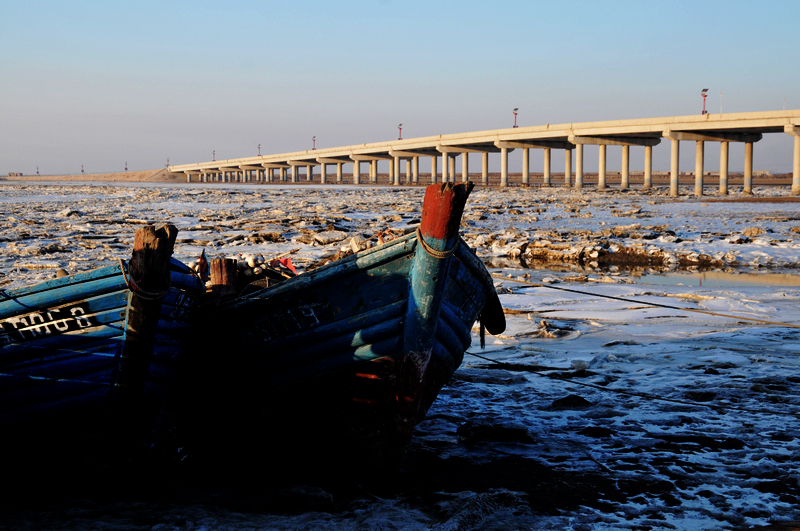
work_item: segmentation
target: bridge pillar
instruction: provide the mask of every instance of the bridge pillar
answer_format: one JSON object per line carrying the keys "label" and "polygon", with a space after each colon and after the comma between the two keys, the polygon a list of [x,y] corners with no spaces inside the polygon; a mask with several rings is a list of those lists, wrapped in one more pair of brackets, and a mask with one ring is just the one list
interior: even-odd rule
{"label": "bridge pillar", "polygon": [[413,162],[411,158],[407,159],[406,160],[406,176],[405,174],[407,184],[411,183],[412,173],[412,166]]}
{"label": "bridge pillar", "polygon": [[437,181],[437,158],[439,158],[435,155],[431,155],[431,184],[435,184]]}
{"label": "bridge pillar", "polygon": [[353,164],[353,184],[360,184],[360,161],[354,161]]}
{"label": "bridge pillar", "polygon": [[462,182],[469,182],[469,159],[468,157],[469,153],[465,152],[462,156]]}
{"label": "bridge pillar", "polygon": [[522,184],[528,186],[530,179],[530,172],[529,155],[530,148],[522,148]]}
{"label": "bridge pillar", "polygon": [[500,187],[508,187],[508,148],[502,146],[501,151],[501,170]]}
{"label": "bridge pillar", "polygon": [[[396,172],[395,171],[395,167],[394,160],[393,158],[389,160],[389,166],[388,175],[389,177],[388,182],[389,184],[393,184],[395,179]],[[378,166],[376,160],[376,183],[377,181],[377,170]]]}
{"label": "bridge pillar", "polygon": [[680,148],[679,140],[673,138],[671,142],[670,177],[670,197],[678,197],[679,173],[679,146]]}
{"label": "bridge pillar", "polygon": [[400,166],[401,161],[399,156],[395,156],[392,161],[391,161],[394,167],[394,185],[399,186],[400,184]]}
{"label": "bridge pillar", "polygon": [[326,184],[327,182],[327,165],[324,161],[321,164],[321,173],[320,180],[321,184]]}
{"label": "bridge pillar", "polygon": [[488,185],[488,167],[489,153],[485,151],[482,155],[482,185]]}
{"label": "bridge pillar", "polygon": [[448,166],[449,168],[449,173],[448,182],[455,183],[455,173],[456,159],[455,155],[452,156],[448,154],[449,162]]}
{"label": "bridge pillar", "polygon": [[292,166],[291,169],[291,182],[295,184],[298,180],[299,168],[298,166]]}
{"label": "bridge pillar", "polygon": [[543,180],[543,186],[549,187],[551,183],[551,148],[544,148],[544,157]]}
{"label": "bridge pillar", "polygon": [[648,189],[652,188],[652,146],[647,145],[649,146],[645,146],[645,153],[644,174],[643,189]]}
{"label": "bridge pillar", "polygon": [[309,182],[313,182],[313,166],[311,165],[307,165],[306,167],[307,179],[305,179]]}
{"label": "bridge pillar", "polygon": [[415,184],[419,182],[419,157],[413,157],[412,162],[412,182],[415,183]]}
{"label": "bridge pillar", "polygon": [[784,125],[784,132],[793,137],[793,175],[791,193],[794,195],[800,195],[800,126],[791,124],[793,125]]}
{"label": "bridge pillar", "polygon": [[729,142],[725,141],[720,143],[720,160],[719,191],[719,195],[728,195],[728,173],[729,151]]}
{"label": "bridge pillar", "polygon": [[704,171],[704,141],[701,140],[696,142],[696,152],[695,175],[695,195],[699,197],[703,195],[704,179],[703,175]]}
{"label": "bridge pillar", "polygon": [[794,139],[793,160],[793,169],[792,192],[793,195],[800,195],[800,133],[795,133]]}
{"label": "bridge pillar", "polygon": [[572,149],[565,149],[565,161],[564,182],[564,186],[567,188],[571,187],[571,177],[572,155]]}
{"label": "bridge pillar", "polygon": [[337,163],[337,167],[336,180],[337,184],[342,182],[342,171],[343,163]]}
{"label": "bridge pillar", "polygon": [[583,144],[576,144],[576,160],[575,183],[574,188],[582,188],[583,184]]}
{"label": "bridge pillar", "polygon": [[621,171],[620,190],[627,190],[630,186],[630,165],[629,160],[630,150],[630,146],[624,145],[622,148],[622,166]]}
{"label": "bridge pillar", "polygon": [[607,146],[603,144],[599,145],[598,168],[598,189],[603,189],[607,187],[606,178],[606,160]]}
{"label": "bridge pillar", "polygon": [[745,142],[745,149],[744,173],[743,194],[752,194],[752,181],[753,159],[753,142]]}

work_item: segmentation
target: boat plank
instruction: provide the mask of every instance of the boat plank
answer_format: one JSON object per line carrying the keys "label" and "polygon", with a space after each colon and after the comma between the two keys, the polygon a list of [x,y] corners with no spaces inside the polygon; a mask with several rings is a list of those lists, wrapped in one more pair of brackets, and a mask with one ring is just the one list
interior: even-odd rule
{"label": "boat plank", "polygon": [[121,274],[87,281],[79,287],[71,285],[59,290],[53,289],[42,292],[19,296],[15,295],[4,300],[0,301],[0,319],[4,319],[22,312],[30,312],[60,306],[68,303],[82,300],[86,297],[86,293],[90,293],[95,296],[126,289],[125,282]]}
{"label": "boat plank", "polygon": [[119,264],[116,264],[56,279],[45,281],[34,285],[17,288],[13,290],[0,290],[0,301],[4,300],[8,297],[20,297],[54,290],[58,291],[68,287],[74,287],[82,290],[79,285],[89,282],[117,276],[122,277]]}
{"label": "boat plank", "polygon": [[380,342],[389,337],[398,337],[402,329],[401,314],[396,317],[379,322],[371,326],[363,328],[354,333],[350,333],[328,339],[323,343],[312,344],[294,349],[287,353],[279,352],[269,358],[267,365],[270,370],[283,370],[290,367],[301,366],[314,363],[319,359],[331,356],[336,356],[340,352],[348,352],[366,345]]}

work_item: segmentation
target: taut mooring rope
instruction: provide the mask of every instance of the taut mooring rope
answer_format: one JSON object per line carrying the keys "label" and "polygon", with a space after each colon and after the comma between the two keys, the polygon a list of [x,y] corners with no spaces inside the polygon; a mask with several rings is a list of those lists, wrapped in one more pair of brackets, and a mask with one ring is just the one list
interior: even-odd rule
{"label": "taut mooring rope", "polygon": [[608,295],[600,294],[577,290],[530,282],[513,278],[503,277],[494,273],[492,277],[496,279],[521,283],[527,285],[591,296],[610,299],[635,304],[697,313],[739,320],[743,320],[772,325],[787,327],[800,328],[800,325],[788,323],[778,322],[761,319],[729,315],[716,312],[707,311],[644,301],[641,301]]}

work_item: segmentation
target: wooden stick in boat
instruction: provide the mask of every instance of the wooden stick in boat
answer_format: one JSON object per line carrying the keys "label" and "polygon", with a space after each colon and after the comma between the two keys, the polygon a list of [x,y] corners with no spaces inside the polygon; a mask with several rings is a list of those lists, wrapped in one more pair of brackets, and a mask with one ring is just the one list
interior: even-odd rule
{"label": "wooden stick in boat", "polygon": [[271,259],[267,260],[267,263],[271,262],[272,260],[276,260],[295,253],[299,251],[300,249],[301,248],[297,248],[288,252],[278,255]]}
{"label": "wooden stick in boat", "polygon": [[237,259],[216,258],[211,261],[210,276],[212,293],[219,296],[233,294],[236,292]]}

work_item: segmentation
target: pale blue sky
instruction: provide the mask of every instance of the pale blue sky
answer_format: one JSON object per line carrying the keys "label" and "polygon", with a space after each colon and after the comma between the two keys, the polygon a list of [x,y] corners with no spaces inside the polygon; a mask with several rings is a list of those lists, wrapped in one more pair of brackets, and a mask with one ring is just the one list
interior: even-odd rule
{"label": "pale blue sky", "polygon": [[[88,173],[130,170],[162,168],[168,156],[172,165],[210,160],[213,149],[218,159],[256,155],[259,143],[263,154],[309,149],[314,135],[319,148],[393,139],[402,121],[404,138],[507,127],[513,124],[512,108],[520,107],[519,125],[700,114],[702,88],[709,88],[708,110],[718,113],[723,90],[723,112],[775,110],[800,108],[800,50],[797,40],[799,1],[508,1],[314,1],[296,2],[242,1],[145,2],[0,0],[0,172],[79,173],[82,163]],[[755,169],[791,171],[791,141],[787,135],[770,135],[756,145]],[[668,146],[664,141],[655,151],[655,169],[669,168]],[[741,169],[743,147],[732,147],[731,170]],[[680,169],[693,170],[694,154],[686,144]],[[712,143],[705,154],[709,171],[717,168],[719,162]],[[586,170],[596,169],[596,148],[588,148]],[[609,170],[619,169],[619,156],[613,148],[609,151]],[[563,171],[563,157],[554,155],[552,171]],[[541,154],[533,150],[532,169],[540,171]],[[512,170],[519,168],[519,151],[511,155]],[[632,170],[644,156],[632,150]]]}

